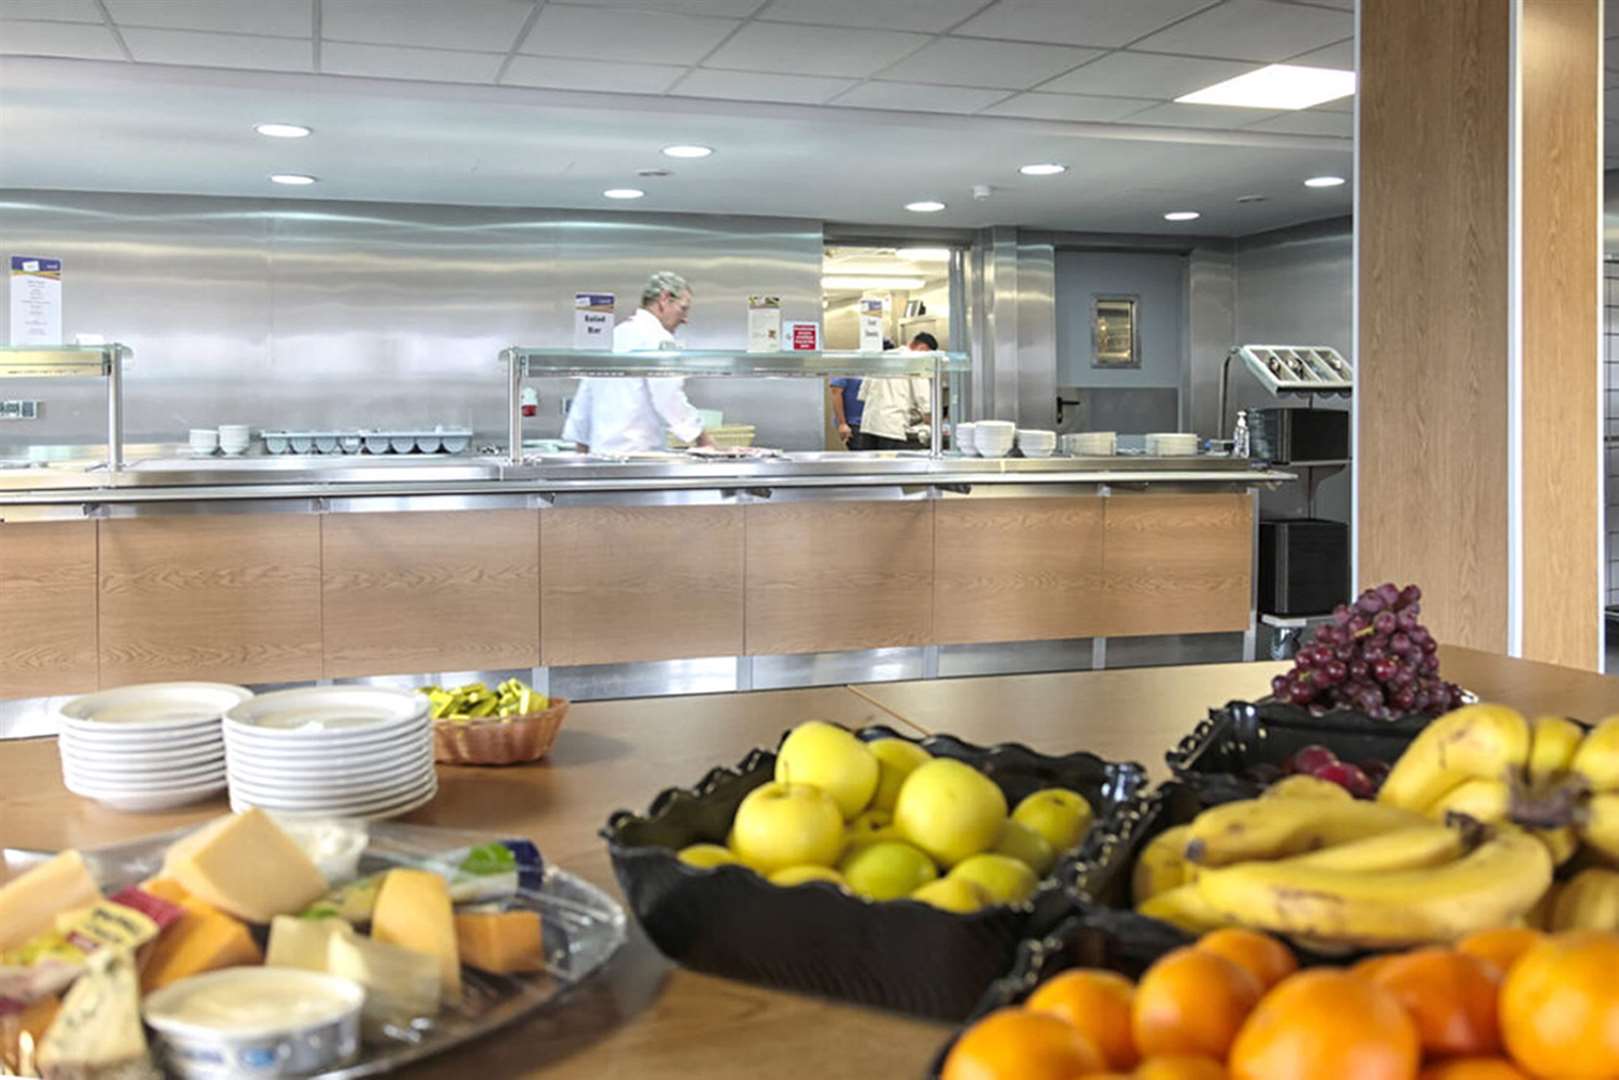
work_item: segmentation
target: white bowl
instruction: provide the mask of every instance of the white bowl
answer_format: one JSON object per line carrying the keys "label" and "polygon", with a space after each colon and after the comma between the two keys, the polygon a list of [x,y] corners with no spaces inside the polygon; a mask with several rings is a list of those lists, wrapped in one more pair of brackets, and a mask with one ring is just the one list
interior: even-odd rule
{"label": "white bowl", "polygon": [[1015,434],[1016,426],[1014,422],[998,420],[982,420],[974,422],[978,431],[1000,432],[1009,435]]}
{"label": "white bowl", "polygon": [[314,449],[318,452],[324,454],[337,453],[339,446],[339,437],[334,433],[316,433],[313,438]]}
{"label": "white bowl", "polygon": [[281,432],[265,432],[264,436],[266,451],[274,456],[286,453],[289,449],[289,441],[287,435]]}
{"label": "white bowl", "polygon": [[414,434],[394,434],[389,437],[389,444],[395,453],[404,454],[410,453],[414,450],[416,442]]}
{"label": "white bowl", "polygon": [[1053,456],[1054,449],[1050,447],[1037,448],[1031,447],[1022,447],[1020,450],[1024,457],[1032,459],[1039,458],[1048,458]]}
{"label": "white bowl", "polygon": [[390,440],[386,435],[372,434],[365,434],[362,439],[364,448],[367,452],[374,454],[385,454],[389,452],[390,446]]}
{"label": "white bowl", "polygon": [[343,434],[338,437],[338,443],[340,451],[345,454],[352,454],[359,453],[363,446],[364,442],[363,438],[356,434]]}

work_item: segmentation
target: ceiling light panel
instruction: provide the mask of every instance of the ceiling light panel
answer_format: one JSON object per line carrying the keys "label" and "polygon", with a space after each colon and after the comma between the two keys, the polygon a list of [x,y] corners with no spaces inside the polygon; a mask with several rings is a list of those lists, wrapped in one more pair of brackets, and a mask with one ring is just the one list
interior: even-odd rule
{"label": "ceiling light panel", "polygon": [[699,159],[711,156],[715,151],[710,147],[694,144],[677,144],[664,147],[661,152],[665,156],[678,159]]}
{"label": "ceiling light panel", "polygon": [[943,211],[948,206],[944,202],[936,200],[922,200],[905,204],[905,210],[917,213],[932,213]]}
{"label": "ceiling light panel", "polygon": [[613,188],[602,191],[604,197],[616,200],[632,200],[644,197],[645,192],[641,189],[629,188]]}
{"label": "ceiling light panel", "polygon": [[1281,64],[1274,64],[1174,99],[1182,104],[1240,107],[1291,111],[1307,108],[1354,94],[1357,85],[1354,71]]}
{"label": "ceiling light panel", "polygon": [[310,128],[300,125],[275,122],[257,124],[254,129],[260,135],[273,138],[300,138],[309,136],[311,132]]}
{"label": "ceiling light panel", "polygon": [[273,174],[268,178],[274,183],[289,186],[308,186],[317,182],[317,177],[301,174]]}

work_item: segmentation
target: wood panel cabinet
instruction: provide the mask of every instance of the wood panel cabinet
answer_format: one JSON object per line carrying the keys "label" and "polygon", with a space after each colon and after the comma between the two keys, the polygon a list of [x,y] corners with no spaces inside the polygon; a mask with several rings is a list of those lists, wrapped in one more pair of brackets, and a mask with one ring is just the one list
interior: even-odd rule
{"label": "wood panel cabinet", "polygon": [[321,544],[324,673],[328,677],[533,667],[539,663],[539,514],[533,510],[502,510],[332,514],[323,518]]}
{"label": "wood panel cabinet", "polygon": [[742,508],[733,506],[604,506],[549,509],[541,512],[541,654],[544,665],[557,666],[739,655],[743,651],[744,522]]}
{"label": "wood panel cabinet", "polygon": [[92,521],[0,524],[0,699],[66,694],[96,689],[97,685],[96,523]]}
{"label": "wood panel cabinet", "polygon": [[932,506],[926,502],[819,501],[751,506],[746,509],[746,652],[752,656],[923,645],[932,641],[934,555]]}
{"label": "wood panel cabinet", "polygon": [[100,523],[100,682],[104,687],[154,680],[190,679],[253,683],[311,680],[321,677],[320,517],[293,513],[233,514],[226,513],[107,520]]}
{"label": "wood panel cabinet", "polygon": [[1077,638],[1108,633],[1102,583],[1104,498],[1092,496],[1056,497],[948,499],[936,504],[934,610],[935,638],[941,645]]}
{"label": "wood panel cabinet", "polygon": [[1244,494],[1115,495],[1106,500],[1104,571],[1106,597],[1105,624],[1108,636],[1125,636],[1239,631],[1248,628],[1253,599],[1254,522],[1252,497]]}

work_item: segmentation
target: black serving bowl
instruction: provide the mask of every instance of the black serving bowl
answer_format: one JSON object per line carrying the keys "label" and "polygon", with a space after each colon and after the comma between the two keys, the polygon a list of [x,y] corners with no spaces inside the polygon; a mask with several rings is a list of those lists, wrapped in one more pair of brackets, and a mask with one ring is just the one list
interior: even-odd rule
{"label": "black serving bowl", "polygon": [[[822,881],[781,888],[742,866],[693,867],[678,860],[676,851],[695,842],[723,843],[738,805],[749,792],[774,778],[775,753],[757,748],[733,768],[715,768],[693,788],[671,788],[658,795],[644,815],[619,810],[604,829],[616,875],[634,914],[660,952],[692,970],[939,1019],[959,1021],[969,1014],[988,984],[1008,970],[1020,940],[1049,932],[1073,907],[1073,896],[1063,882],[1074,854],[1065,855],[1028,903],[992,907],[967,915],[949,913],[915,901],[866,902]],[[945,735],[917,740],[879,724],[856,732],[860,739],[898,738],[915,742],[935,756],[967,761],[998,784],[1011,804],[1043,787],[1062,786],[1082,793],[1091,803],[1097,823],[1111,818],[1144,787],[1145,772],[1138,764],[1109,762],[1086,752],[1051,757],[1012,743],[982,748]]]}

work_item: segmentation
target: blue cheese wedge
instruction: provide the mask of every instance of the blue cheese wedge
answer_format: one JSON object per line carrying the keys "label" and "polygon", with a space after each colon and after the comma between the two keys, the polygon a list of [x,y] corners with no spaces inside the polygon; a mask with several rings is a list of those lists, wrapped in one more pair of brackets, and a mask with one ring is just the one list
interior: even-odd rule
{"label": "blue cheese wedge", "polygon": [[86,973],[78,979],[63,1000],[61,1008],[42,1040],[35,1060],[45,1080],[158,1080],[159,1075],[151,1060],[140,1016],[138,977],[133,953],[125,948],[108,946],[91,953]]}

